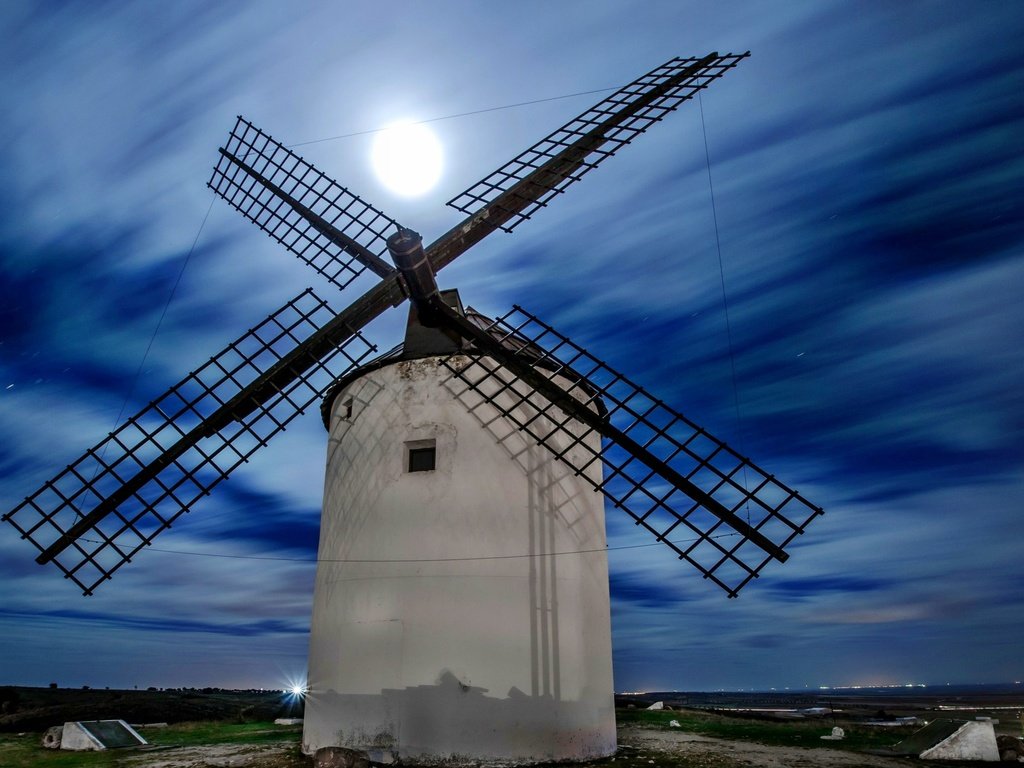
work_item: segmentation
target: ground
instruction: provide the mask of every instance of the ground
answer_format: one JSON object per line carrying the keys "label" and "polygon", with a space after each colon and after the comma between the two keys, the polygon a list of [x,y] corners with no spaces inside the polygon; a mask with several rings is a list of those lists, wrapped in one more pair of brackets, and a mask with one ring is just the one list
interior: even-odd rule
{"label": "ground", "polygon": [[[8,688],[4,715],[0,720],[0,756],[2,768],[311,768],[312,761],[300,753],[301,726],[273,725],[272,717],[296,716],[295,707],[278,693],[209,691],[137,692],[17,690],[16,698]],[[952,765],[876,754],[908,736],[919,726],[884,728],[869,726],[864,715],[847,705],[813,716],[735,710],[690,706],[678,706],[651,712],[637,706],[617,709],[619,749],[615,757],[589,764],[582,768],[905,768],[909,765],[924,768]],[[171,722],[166,725],[139,727],[152,747],[99,753],[72,753],[41,749],[40,744],[44,727],[66,720],[102,717],[122,717],[134,723]],[[1000,702],[990,703],[1002,717],[1000,731],[1020,733],[1019,713]],[[836,725],[845,729],[847,738],[838,742],[820,740]],[[915,706],[914,710],[930,717],[935,714],[934,702],[927,702],[931,715]],[[874,701],[861,708],[880,714]],[[201,712],[202,721],[182,723]],[[106,710],[116,704],[117,714]]]}
{"label": "ground", "polygon": [[[615,760],[615,767],[632,768],[729,768],[745,768],[749,766],[762,768],[907,768],[907,760],[903,758],[883,757],[819,747],[793,747],[764,745],[756,742],[705,737],[676,729],[669,731],[643,726],[626,726],[619,729],[619,752]],[[921,761],[915,761],[915,766],[930,765]]]}
{"label": "ground", "polygon": [[0,765],[4,768],[310,768],[311,761],[300,753],[301,726],[277,726],[270,723],[245,723],[203,722],[172,725],[164,727],[140,727],[139,732],[151,743],[149,747],[98,752],[70,752],[43,749],[39,746],[42,733],[0,734]]}
{"label": "ground", "polygon": [[[73,753],[46,751],[38,747],[40,734],[0,735],[0,764],[8,768],[197,768],[310,768],[311,760],[298,751],[301,727],[254,724],[247,726],[187,724],[143,732],[155,746],[144,750],[123,750],[104,753]],[[816,746],[811,747],[766,745],[752,741],[708,737],[652,723],[622,725],[619,730],[620,749],[614,758],[590,764],[585,768],[812,768],[907,768],[908,760]],[[921,768],[934,768],[941,763],[912,761]]]}

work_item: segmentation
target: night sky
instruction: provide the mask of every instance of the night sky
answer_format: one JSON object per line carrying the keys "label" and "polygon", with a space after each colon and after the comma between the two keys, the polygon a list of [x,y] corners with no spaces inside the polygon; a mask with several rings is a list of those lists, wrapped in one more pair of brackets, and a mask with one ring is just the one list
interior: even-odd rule
{"label": "night sky", "polygon": [[[500,316],[515,302],[529,309],[793,486],[827,511],[792,548],[789,563],[772,565],[734,601],[647,538],[622,513],[608,512],[616,689],[712,689],[1024,680],[1024,538],[1021,533],[1024,450],[1024,7],[1018,2],[520,3],[30,3],[0,4],[0,142],[0,511],[9,510],[116,425],[309,285],[339,310],[373,283],[371,276],[340,293],[212,194],[205,183],[238,113],[431,242],[463,217],[443,203],[616,88],[674,56],[753,52],[702,96],[682,108],[515,231],[494,234],[439,275],[481,312]],[[6,525],[0,526],[0,684],[276,687],[304,676],[326,438],[318,413],[305,416],[88,599]],[[446,152],[440,186],[418,199],[395,197],[374,178],[368,159],[374,130],[398,119],[430,120]],[[406,312],[395,309],[368,330],[382,351],[398,343]]]}

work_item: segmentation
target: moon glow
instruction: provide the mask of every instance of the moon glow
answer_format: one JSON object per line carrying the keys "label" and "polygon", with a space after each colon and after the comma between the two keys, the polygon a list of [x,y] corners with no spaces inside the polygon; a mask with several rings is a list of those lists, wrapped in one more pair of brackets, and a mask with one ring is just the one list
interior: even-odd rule
{"label": "moon glow", "polygon": [[390,126],[379,133],[374,140],[371,152],[371,160],[375,173],[383,185],[396,194],[407,197],[417,196],[431,190],[440,178],[443,162],[443,155],[440,143],[433,132],[423,124],[400,123]]}

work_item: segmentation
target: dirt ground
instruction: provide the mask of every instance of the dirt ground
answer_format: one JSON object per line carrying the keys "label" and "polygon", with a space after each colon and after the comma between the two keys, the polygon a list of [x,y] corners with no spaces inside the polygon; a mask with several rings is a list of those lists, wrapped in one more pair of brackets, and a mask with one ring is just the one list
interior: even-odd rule
{"label": "dirt ground", "polygon": [[296,747],[291,743],[257,745],[245,744],[198,746],[186,746],[139,752],[123,762],[124,768],[310,768],[312,760],[298,756]]}
{"label": "dirt ground", "polygon": [[[717,739],[681,732],[629,726],[619,729],[620,750],[616,758],[596,764],[604,768],[664,768],[669,765],[681,768],[828,768],[906,768],[908,760],[847,752],[821,747],[807,748],[767,746],[748,742]],[[259,745],[247,744],[166,748],[134,755],[123,764],[131,768],[309,768],[311,761],[298,755],[294,745],[290,743]],[[931,764],[915,761],[913,765],[923,768]]]}
{"label": "dirt ground", "polygon": [[[737,768],[749,766],[760,768],[906,768],[908,760],[847,752],[822,747],[810,748],[767,746],[751,742],[717,739],[676,731],[668,731],[628,726],[620,728],[618,732],[620,751],[616,762],[626,761],[628,768],[664,762],[666,758],[677,758],[680,765],[706,768]],[[914,765],[919,767],[929,765],[915,760]]]}

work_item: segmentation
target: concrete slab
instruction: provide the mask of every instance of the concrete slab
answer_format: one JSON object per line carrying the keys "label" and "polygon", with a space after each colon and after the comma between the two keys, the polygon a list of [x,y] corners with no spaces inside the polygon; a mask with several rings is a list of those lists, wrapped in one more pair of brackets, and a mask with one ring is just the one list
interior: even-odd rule
{"label": "concrete slab", "polygon": [[60,745],[61,750],[82,751],[93,751],[145,745],[148,743],[138,732],[123,720],[100,720],[96,721],[85,721],[65,722],[61,736]]}
{"label": "concrete slab", "polygon": [[894,748],[895,753],[935,760],[987,761],[999,761],[999,754],[992,722],[983,722],[940,719],[932,722],[909,737]]}
{"label": "concrete slab", "polygon": [[950,737],[930,749],[924,751],[919,755],[923,759],[973,761],[998,762],[1000,758],[993,726],[991,722],[967,722]]}

